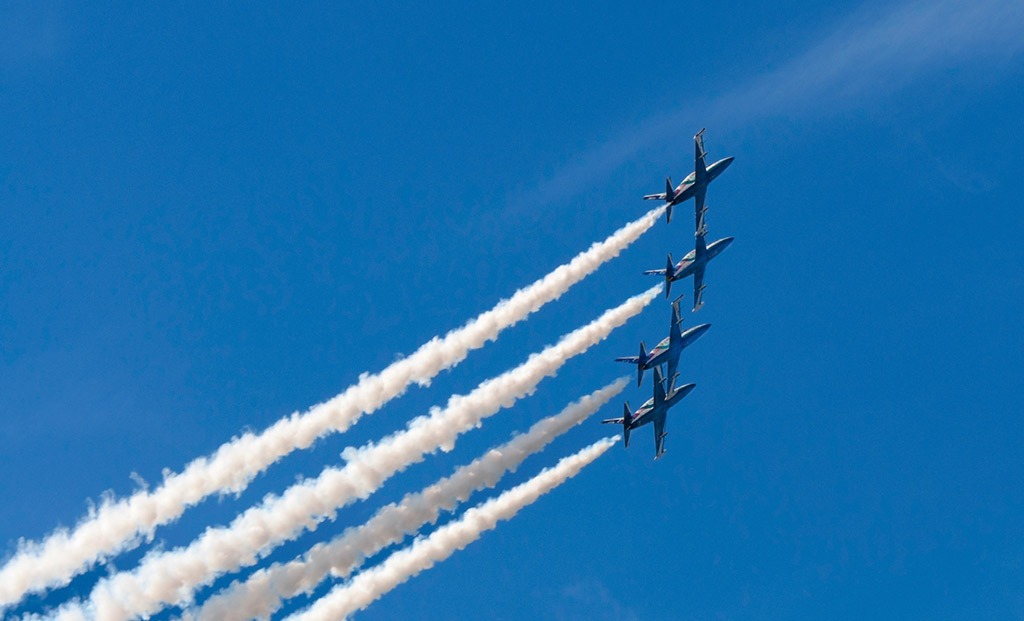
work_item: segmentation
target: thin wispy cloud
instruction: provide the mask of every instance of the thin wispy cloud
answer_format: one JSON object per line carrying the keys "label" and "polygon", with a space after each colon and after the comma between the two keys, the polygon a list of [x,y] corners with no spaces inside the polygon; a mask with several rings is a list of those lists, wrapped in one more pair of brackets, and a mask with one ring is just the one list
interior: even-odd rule
{"label": "thin wispy cloud", "polygon": [[58,60],[62,54],[66,53],[68,45],[68,30],[65,17],[60,7],[56,5],[30,2],[5,3],[4,9],[0,14],[0,71],[13,72],[31,72],[44,68]]}
{"label": "thin wispy cloud", "polygon": [[1024,3],[1019,0],[918,0],[891,7],[866,6],[838,24],[802,52],[772,70],[751,77],[715,95],[694,98],[690,104],[653,117],[590,152],[575,156],[572,162],[519,201],[547,203],[578,193],[595,179],[607,174],[645,150],[687,140],[699,126],[739,127],[770,116],[790,116],[845,108],[892,92],[916,78],[935,71],[987,62],[1004,63],[1016,59],[1024,49]]}

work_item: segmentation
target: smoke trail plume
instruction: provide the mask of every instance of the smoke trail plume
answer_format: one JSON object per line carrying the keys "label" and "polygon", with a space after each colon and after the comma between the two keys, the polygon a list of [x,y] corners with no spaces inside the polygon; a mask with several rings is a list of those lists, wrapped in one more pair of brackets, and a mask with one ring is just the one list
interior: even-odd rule
{"label": "smoke trail plume", "polygon": [[188,508],[214,493],[239,492],[258,474],[294,450],[307,448],[320,436],[346,430],[365,413],[371,413],[404,392],[411,383],[426,385],[440,372],[462,361],[470,350],[477,349],[552,300],[557,299],[571,287],[630,245],[654,224],[664,209],[656,208],[533,283],[461,327],[427,342],[411,355],[396,362],[376,374],[361,374],[359,382],[334,398],[309,410],[282,419],[261,433],[244,433],[221,446],[212,456],[194,459],[181,473],[166,473],[162,484],[152,490],[140,490],[126,499],[105,501],[94,509],[71,530],[59,529],[40,542],[19,542],[19,550],[0,569],[0,610],[21,600],[26,594],[65,584],[95,563],[134,546],[161,525],[175,520]]}
{"label": "smoke trail plume", "polygon": [[288,621],[335,621],[365,608],[398,585],[451,556],[479,538],[483,532],[493,529],[499,521],[511,519],[520,510],[576,474],[619,441],[616,436],[603,439],[575,454],[560,460],[556,466],[543,471],[532,479],[503,493],[497,497],[467,511],[461,518],[438,529],[428,537],[418,540],[410,546],[393,554],[380,565],[359,574],[347,584],[337,587],[313,604],[309,609],[290,617]]}
{"label": "smoke trail plume", "polygon": [[280,608],[284,600],[312,591],[329,573],[337,577],[346,577],[368,557],[416,532],[425,524],[435,522],[442,511],[451,511],[477,490],[494,487],[506,472],[514,471],[526,457],[541,450],[555,438],[593,414],[625,388],[629,378],[621,378],[569,405],[559,413],[535,423],[527,432],[496,448],[418,493],[408,494],[398,502],[383,507],[365,524],[347,529],[332,541],[315,545],[300,559],[258,570],[243,583],[235,583],[222,593],[207,600],[196,614],[185,614],[186,619],[205,621],[246,621],[250,619],[266,619]]}
{"label": "smoke trail plume", "polygon": [[[242,513],[227,527],[209,528],[188,547],[148,554],[137,569],[101,580],[90,596],[89,608],[100,621],[117,621],[153,613],[167,604],[190,604],[193,590],[214,580],[218,575],[252,565],[277,545],[298,535],[304,529],[314,529],[323,519],[333,519],[338,508],[354,500],[367,497],[389,477],[438,449],[451,450],[458,435],[479,425],[483,419],[531,394],[542,379],[554,375],[569,358],[583,353],[648,305],[661,292],[660,284],[610,310],[592,322],[572,332],[517,367],[482,383],[467,395],[453,395],[444,409],[433,407],[430,415],[414,418],[403,431],[357,449],[349,447],[342,453],[347,462],[343,468],[327,468],[317,477],[292,486],[281,496],[268,496],[263,503]],[[61,613],[80,606],[75,603],[68,603]]]}

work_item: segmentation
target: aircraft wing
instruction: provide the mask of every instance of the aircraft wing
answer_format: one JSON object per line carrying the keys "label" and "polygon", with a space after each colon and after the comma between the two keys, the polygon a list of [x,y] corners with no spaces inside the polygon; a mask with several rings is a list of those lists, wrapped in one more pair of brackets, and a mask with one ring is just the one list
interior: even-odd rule
{"label": "aircraft wing", "polygon": [[664,412],[653,420],[654,425],[655,455],[655,459],[659,458],[665,452],[664,447],[664,442],[666,434],[665,430],[666,416]]}
{"label": "aircraft wing", "polygon": [[695,193],[695,258],[699,257],[707,252],[706,238],[707,230],[705,216],[707,211],[706,204],[706,194],[707,190],[706,186],[701,186]]}
{"label": "aircraft wing", "polygon": [[643,200],[667,200],[666,193],[658,193],[656,194],[650,194],[642,196]]}
{"label": "aircraft wing", "polygon": [[677,350],[674,355],[667,360],[667,369],[669,381],[670,383],[674,384],[680,358],[681,352]]}
{"label": "aircraft wing", "polygon": [[705,270],[702,267],[698,269],[695,269],[693,274],[694,290],[694,301],[693,312],[695,312],[701,308],[703,304],[702,297],[705,286],[704,283],[704,274]]}
{"label": "aircraft wing", "polygon": [[681,294],[672,304],[672,318],[670,324],[670,344],[669,349],[670,353],[667,362],[667,371],[670,382],[674,382],[674,378],[676,373],[683,346],[682,339],[682,319],[680,310],[679,301],[683,296]]}
{"label": "aircraft wing", "polygon": [[605,419],[600,422],[606,424],[618,424],[620,425],[624,423],[624,417],[619,417],[617,418]]}
{"label": "aircraft wing", "polygon": [[634,364],[638,364],[640,361],[639,357],[635,356],[628,356],[626,357],[621,357],[615,358],[615,361],[620,362],[625,362]]}
{"label": "aircraft wing", "polygon": [[705,130],[701,129],[694,137],[695,147],[695,181],[697,185],[703,185],[707,174],[706,161],[705,163],[706,154],[703,142],[703,134]]}
{"label": "aircraft wing", "polygon": [[665,275],[668,271],[665,269],[652,269],[650,270],[645,270],[642,274],[649,275]]}
{"label": "aircraft wing", "polygon": [[661,403],[665,401],[666,394],[664,384],[664,379],[661,373],[660,367],[655,366],[654,371],[655,376],[654,381],[654,406],[656,407]]}

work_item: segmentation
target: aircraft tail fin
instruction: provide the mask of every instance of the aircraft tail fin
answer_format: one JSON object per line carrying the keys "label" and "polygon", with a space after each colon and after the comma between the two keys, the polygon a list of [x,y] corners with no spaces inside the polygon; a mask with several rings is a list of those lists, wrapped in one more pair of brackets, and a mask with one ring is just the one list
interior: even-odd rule
{"label": "aircraft tail fin", "polygon": [[606,419],[600,421],[605,424],[621,424],[623,427],[623,432],[624,446],[628,448],[630,438],[631,426],[634,419],[633,415],[630,410],[628,401],[624,403],[624,412],[622,417]]}
{"label": "aircraft tail fin", "polygon": [[672,278],[674,270],[674,265],[671,254],[670,252],[667,256],[665,272],[665,285],[666,289],[665,294],[666,299],[668,299],[670,295],[672,282]]}
{"label": "aircraft tail fin", "polygon": [[644,371],[644,366],[647,356],[645,344],[642,340],[639,347],[639,353],[637,365],[637,386],[639,387],[642,382]]}
{"label": "aircraft tail fin", "polygon": [[666,182],[665,199],[667,203],[666,212],[666,222],[671,223],[672,208],[673,206],[672,202],[675,197],[675,190],[672,184],[671,176],[666,177]]}
{"label": "aircraft tail fin", "polygon": [[633,418],[628,402],[624,402],[623,423],[624,448],[628,448],[630,436],[630,428]]}

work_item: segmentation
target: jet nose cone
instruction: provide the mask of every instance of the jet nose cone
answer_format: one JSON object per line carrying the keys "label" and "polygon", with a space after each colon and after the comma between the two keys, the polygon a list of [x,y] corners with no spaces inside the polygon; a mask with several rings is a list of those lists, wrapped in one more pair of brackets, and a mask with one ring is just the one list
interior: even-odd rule
{"label": "jet nose cone", "polygon": [[684,347],[689,345],[704,335],[711,326],[708,322],[688,329],[683,335]]}
{"label": "jet nose cone", "polygon": [[720,243],[723,250],[729,246],[733,241],[735,237],[727,237],[722,239]]}
{"label": "jet nose cone", "polygon": [[714,176],[716,177],[726,170],[731,164],[735,158],[731,156],[720,160],[714,164]]}
{"label": "jet nose cone", "polygon": [[678,398],[682,398],[689,394],[695,387],[697,385],[694,383],[689,383],[679,388],[677,392],[678,394]]}

